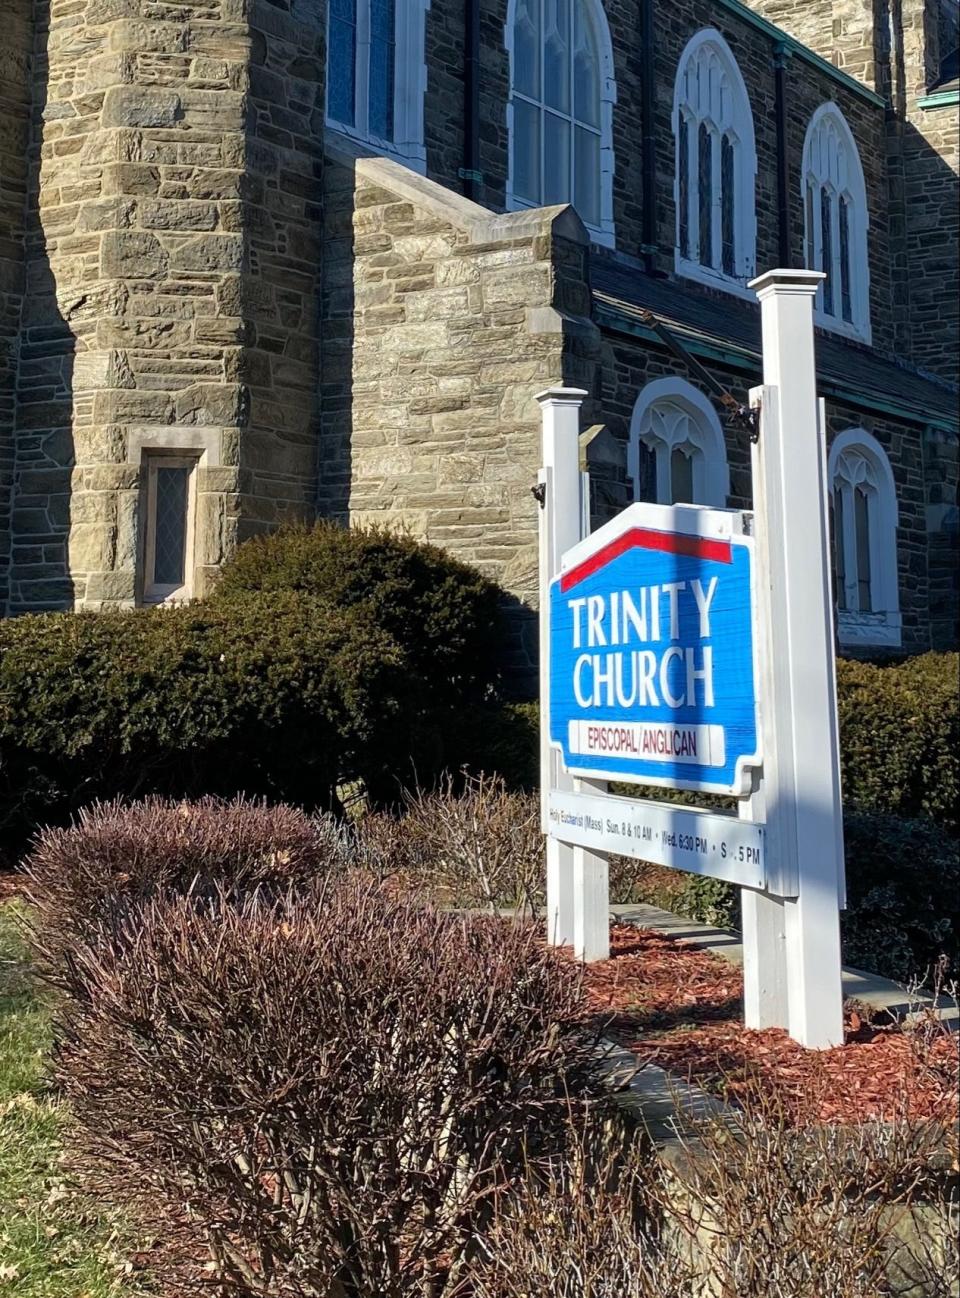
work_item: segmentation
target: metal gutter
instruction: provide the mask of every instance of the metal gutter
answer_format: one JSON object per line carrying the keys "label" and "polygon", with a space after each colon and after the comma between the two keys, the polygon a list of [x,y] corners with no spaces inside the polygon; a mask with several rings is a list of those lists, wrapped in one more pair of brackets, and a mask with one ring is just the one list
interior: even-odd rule
{"label": "metal gutter", "polygon": [[886,108],[887,104],[884,98],[832,64],[767,20],[761,17],[738,0],[714,0],[715,4],[745,23],[764,33],[772,40],[789,48],[792,53],[854,93],[880,108]]}
{"label": "metal gutter", "polygon": [[[956,424],[927,410],[920,412],[913,406],[903,404],[887,397],[853,388],[841,381],[831,379],[818,373],[817,382],[820,395],[832,397],[855,407],[875,413],[894,416],[914,425],[933,428],[956,435]],[[670,326],[683,336],[684,345],[693,355],[757,377],[762,367],[760,355],[751,349],[709,342],[699,335],[687,332],[682,324],[672,321]],[[614,306],[594,300],[594,319],[600,327],[648,342],[660,347],[664,345],[654,330],[620,312]]]}
{"label": "metal gutter", "polygon": [[933,109],[960,104],[960,89],[947,90],[949,91],[936,92],[918,99],[917,105],[921,110]]}

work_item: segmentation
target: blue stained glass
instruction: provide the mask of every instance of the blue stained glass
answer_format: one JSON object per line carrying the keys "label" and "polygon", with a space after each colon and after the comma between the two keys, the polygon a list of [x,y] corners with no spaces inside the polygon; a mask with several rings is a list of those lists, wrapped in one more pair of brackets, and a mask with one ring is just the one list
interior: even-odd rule
{"label": "blue stained glass", "polygon": [[356,125],[356,0],[331,0],[328,46],[328,115],[331,120],[350,126]]}
{"label": "blue stained glass", "polygon": [[371,0],[371,34],[369,80],[369,131],[372,136],[389,141],[393,141],[394,131],[395,62],[396,17],[395,0]]}

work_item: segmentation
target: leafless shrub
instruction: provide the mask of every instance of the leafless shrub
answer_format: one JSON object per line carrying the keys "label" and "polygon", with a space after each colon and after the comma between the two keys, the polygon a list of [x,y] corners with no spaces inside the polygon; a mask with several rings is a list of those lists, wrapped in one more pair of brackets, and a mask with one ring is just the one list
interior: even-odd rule
{"label": "leafless shrub", "polygon": [[501,907],[515,907],[524,913],[532,913],[542,899],[544,884],[544,861],[539,799],[535,795],[508,792],[500,777],[467,776],[463,792],[456,794],[451,780],[438,793],[418,794],[411,799],[402,826],[407,839],[410,864],[439,898],[456,906],[484,908],[492,913]]}
{"label": "leafless shrub", "polygon": [[498,1197],[495,1215],[481,1243],[481,1258],[472,1277],[471,1298],[694,1298],[692,1271],[681,1258],[662,1247],[657,1220],[649,1215],[648,1185],[658,1172],[648,1141],[610,1110],[588,1110],[584,1116],[571,1113],[568,1146],[561,1155],[542,1165],[529,1166],[520,1184]]}
{"label": "leafless shrub", "polygon": [[26,890],[33,914],[34,955],[41,972],[62,986],[68,979],[72,948],[90,941],[106,912],[127,900],[220,884],[240,895],[256,888],[282,888],[345,868],[350,854],[349,838],[332,816],[310,817],[295,808],[238,799],[229,802],[209,797],[193,802],[180,802],[153,797],[129,804],[119,800],[82,810],[74,826],[41,831],[26,864]]}
{"label": "leafless shrub", "polygon": [[372,884],[352,878],[329,885],[326,894],[235,900],[224,895],[155,899],[129,915],[114,914],[115,936],[77,955],[89,993],[61,1026],[57,1069],[79,1126],[76,1138],[92,1180],[127,1205],[158,1197],[207,1244],[211,1271],[197,1270],[191,1285],[215,1278],[219,1293],[277,1298],[443,1298],[457,1290],[492,1195],[514,1169],[555,1152],[563,1138],[568,1100],[588,1083],[594,1046],[582,1036],[579,978],[574,967],[544,949],[532,927],[485,918],[461,919],[390,898]]}
{"label": "leafless shrub", "polygon": [[819,1123],[796,1125],[770,1094],[757,1088],[742,1109],[691,1121],[691,1131],[671,1161],[671,1174],[650,1186],[671,1229],[674,1250],[696,1261],[702,1276],[709,1274],[712,1293],[743,1298],[896,1298],[945,1298],[956,1291],[942,1269],[946,1235],[956,1218],[955,1157],[951,1171],[951,1123],[896,1121],[848,1126]]}

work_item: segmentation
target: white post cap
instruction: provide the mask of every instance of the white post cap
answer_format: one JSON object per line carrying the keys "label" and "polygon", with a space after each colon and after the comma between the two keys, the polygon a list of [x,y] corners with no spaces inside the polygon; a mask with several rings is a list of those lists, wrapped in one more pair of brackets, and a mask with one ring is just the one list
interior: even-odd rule
{"label": "white post cap", "polygon": [[582,389],[559,386],[550,388],[536,395],[535,399],[542,405],[553,404],[581,404],[582,400],[589,395],[587,391]]}
{"label": "white post cap", "polygon": [[748,287],[753,290],[761,300],[773,294],[791,294],[812,296],[818,291],[820,284],[827,278],[824,272],[812,270],[779,268],[771,270],[749,282]]}

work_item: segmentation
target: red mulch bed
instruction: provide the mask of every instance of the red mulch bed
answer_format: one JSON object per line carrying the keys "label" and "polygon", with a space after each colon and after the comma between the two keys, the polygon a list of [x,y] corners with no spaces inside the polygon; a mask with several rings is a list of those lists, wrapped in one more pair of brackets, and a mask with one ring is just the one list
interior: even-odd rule
{"label": "red mulch bed", "polygon": [[640,1058],[734,1101],[760,1086],[794,1120],[857,1122],[905,1117],[924,1119],[956,1116],[958,1106],[958,1039],[939,1029],[901,1028],[891,1023],[869,1022],[851,1005],[846,1010],[846,1045],[824,1052],[805,1051],[781,1030],[749,1031],[742,1026],[742,971],[732,963],[650,930],[615,924],[611,930],[611,960],[584,967],[585,988],[591,1008],[610,1017],[610,1033],[634,1049]]}

